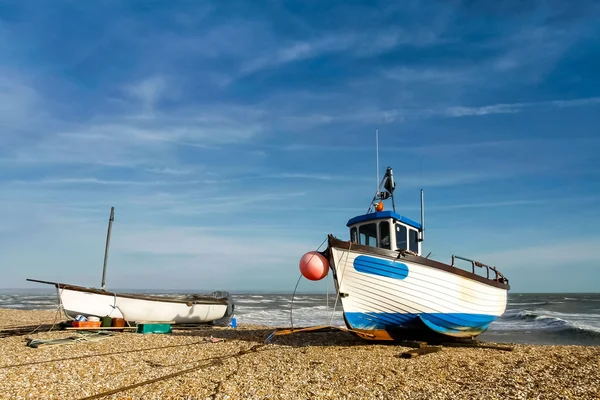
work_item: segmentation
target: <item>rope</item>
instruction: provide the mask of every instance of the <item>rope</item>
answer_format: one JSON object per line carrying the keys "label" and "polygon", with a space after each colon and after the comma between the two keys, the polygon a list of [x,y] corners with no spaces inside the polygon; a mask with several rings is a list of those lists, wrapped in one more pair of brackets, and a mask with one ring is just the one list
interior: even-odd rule
{"label": "rope", "polygon": [[[31,331],[27,332],[9,332],[18,335],[30,335],[34,333],[40,329],[40,328],[48,326],[47,322],[43,322],[36,327]],[[57,323],[57,319],[60,314],[60,304],[55,310],[54,318],[53,319],[52,324],[47,332],[49,332],[53,330]],[[18,328],[22,328],[25,329],[30,327],[15,327],[13,328],[17,328],[13,330],[18,331]],[[0,333],[6,333],[9,331],[2,329],[0,329]]]}
{"label": "rope", "polygon": [[[4,328],[0,328],[0,337],[12,336],[21,335],[30,335],[34,333],[43,327],[48,325],[44,322],[28,332],[22,332],[26,329],[28,329],[32,326],[13,326],[8,328],[16,328],[7,330]],[[59,293],[57,288],[58,300],[59,298],[58,305],[55,310],[54,318],[52,324],[47,332],[52,331],[57,324],[57,320],[62,308],[63,310],[61,299],[60,301],[62,291]],[[12,332],[9,331],[12,330]]]}
{"label": "rope", "polygon": [[329,271],[326,277],[326,309],[329,310],[329,282],[327,278],[329,277]]}
{"label": "rope", "polygon": [[[3,338],[13,336],[24,336],[29,334],[33,331],[31,330],[40,328],[40,326],[31,325],[29,326],[23,326],[15,327],[8,329],[4,329],[0,330],[0,338]],[[41,327],[45,329],[46,328],[51,328],[53,325],[46,324],[42,324]]]}
{"label": "rope", "polygon": [[147,348],[131,350],[127,350],[114,352],[93,354],[71,357],[64,358],[30,362],[10,365],[0,366],[0,369],[4,369],[23,366],[36,365],[55,362],[82,359],[87,358],[121,354],[139,352],[169,348],[190,346],[200,344],[207,344],[211,342],[200,341],[199,342],[195,342],[184,344],[169,345],[156,347]]}
{"label": "rope", "polygon": [[[293,330],[293,304],[296,291],[300,281],[302,277],[301,273],[299,277],[294,289],[291,300],[290,309],[290,319],[291,327]],[[323,244],[327,241],[327,238],[325,238],[318,247],[316,251],[320,251],[319,250]],[[313,254],[309,260],[309,263],[315,255]]]}
{"label": "rope", "polygon": [[264,344],[258,344],[249,348],[230,355],[211,358],[202,361],[212,360],[210,362],[193,367],[180,371],[145,381],[104,392],[94,395],[81,398],[78,400],[92,400],[115,394],[146,385],[169,379],[215,365],[221,364],[223,360],[242,356],[246,354],[256,352],[261,348],[265,346]]}
{"label": "rope", "polygon": [[292,296],[290,308],[290,319],[291,327],[293,330],[293,304],[296,291],[300,281],[302,277],[302,274],[300,274],[300,275],[295,286]]}

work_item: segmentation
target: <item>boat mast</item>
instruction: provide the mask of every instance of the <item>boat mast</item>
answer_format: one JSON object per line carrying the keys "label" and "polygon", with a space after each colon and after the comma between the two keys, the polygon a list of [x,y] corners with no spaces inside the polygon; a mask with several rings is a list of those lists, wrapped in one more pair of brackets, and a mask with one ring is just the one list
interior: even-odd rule
{"label": "boat mast", "polygon": [[[391,196],[393,210],[395,213],[395,202],[393,193],[395,188],[395,184],[391,167],[387,167],[386,172],[383,178],[379,182],[379,166],[378,143],[378,128],[375,132],[376,144],[376,180],[377,186],[375,194],[372,201],[367,210],[367,213],[370,213],[374,206],[375,201],[377,200],[381,201],[389,199]],[[382,186],[386,190],[382,192]]]}
{"label": "boat mast", "polygon": [[378,129],[376,129],[376,175],[376,181],[377,189],[376,194],[378,194],[380,189],[380,185],[379,181],[380,179],[379,170],[379,166],[378,147]]}
{"label": "boat mast", "polygon": [[104,290],[105,286],[106,271],[107,265],[108,252],[109,248],[111,232],[112,228],[112,223],[114,220],[114,207],[111,207],[111,210],[109,220],[107,235],[105,250],[103,269],[102,280],[101,285],[101,289]]}

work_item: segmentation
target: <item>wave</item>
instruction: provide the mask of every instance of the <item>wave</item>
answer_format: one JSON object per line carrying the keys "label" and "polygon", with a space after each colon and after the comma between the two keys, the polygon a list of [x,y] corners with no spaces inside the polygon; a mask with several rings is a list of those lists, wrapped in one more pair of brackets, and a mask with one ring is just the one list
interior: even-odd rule
{"label": "wave", "polygon": [[270,303],[274,303],[275,301],[276,300],[266,299],[257,300],[255,299],[235,299],[234,297],[233,301],[237,304],[257,304]]}
{"label": "wave", "polygon": [[496,326],[501,330],[542,330],[565,334],[581,335],[581,334],[600,337],[600,326],[595,326],[588,323],[600,320],[600,314],[567,314],[543,310],[539,311],[522,310],[516,313],[508,313],[499,319]]}
{"label": "wave", "polygon": [[[290,316],[293,316],[293,324],[305,326],[317,325],[321,325],[331,320],[332,316],[332,309],[325,306],[307,307],[295,307],[290,315],[290,310],[288,306],[284,306],[274,309],[255,309],[241,308],[236,311],[238,322],[243,323],[264,325],[269,326],[290,326]],[[339,324],[343,324],[342,309],[338,308],[333,315],[333,322]]]}

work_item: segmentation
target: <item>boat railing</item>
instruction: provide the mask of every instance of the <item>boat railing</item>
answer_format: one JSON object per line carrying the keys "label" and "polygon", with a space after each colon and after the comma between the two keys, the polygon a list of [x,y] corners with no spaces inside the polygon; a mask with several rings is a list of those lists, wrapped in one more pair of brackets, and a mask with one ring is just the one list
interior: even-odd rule
{"label": "boat railing", "polygon": [[492,280],[503,283],[508,284],[508,279],[500,272],[493,266],[488,265],[475,260],[455,255],[452,255],[452,266],[455,266],[455,260],[461,260],[466,261],[471,263],[472,269],[472,273],[475,273],[475,267],[486,268],[486,273],[487,279],[491,279],[490,276],[490,270],[496,275]]}

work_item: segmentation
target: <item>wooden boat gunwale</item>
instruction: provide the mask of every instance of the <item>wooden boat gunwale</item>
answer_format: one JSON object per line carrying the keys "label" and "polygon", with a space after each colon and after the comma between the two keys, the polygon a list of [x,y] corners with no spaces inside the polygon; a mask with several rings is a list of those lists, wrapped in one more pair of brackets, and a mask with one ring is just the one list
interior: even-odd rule
{"label": "wooden boat gunwale", "polygon": [[113,292],[101,289],[92,288],[68,284],[63,283],[46,281],[31,279],[26,279],[29,281],[38,283],[54,285],[56,288],[103,295],[140,300],[153,301],[167,303],[171,303],[191,305],[229,305],[227,298],[218,298],[210,296],[200,295],[193,295],[193,298],[187,299],[183,297],[179,298],[165,296],[165,297],[149,295]]}
{"label": "wooden boat gunwale", "polygon": [[486,284],[490,286],[502,289],[509,290],[510,284],[493,280],[476,274],[457,267],[446,264],[420,256],[401,251],[384,249],[378,247],[374,247],[341,240],[330,234],[328,236],[328,246],[347,250],[356,251],[365,254],[370,254],[387,257],[398,260],[403,260],[423,265],[448,272],[457,275]]}

